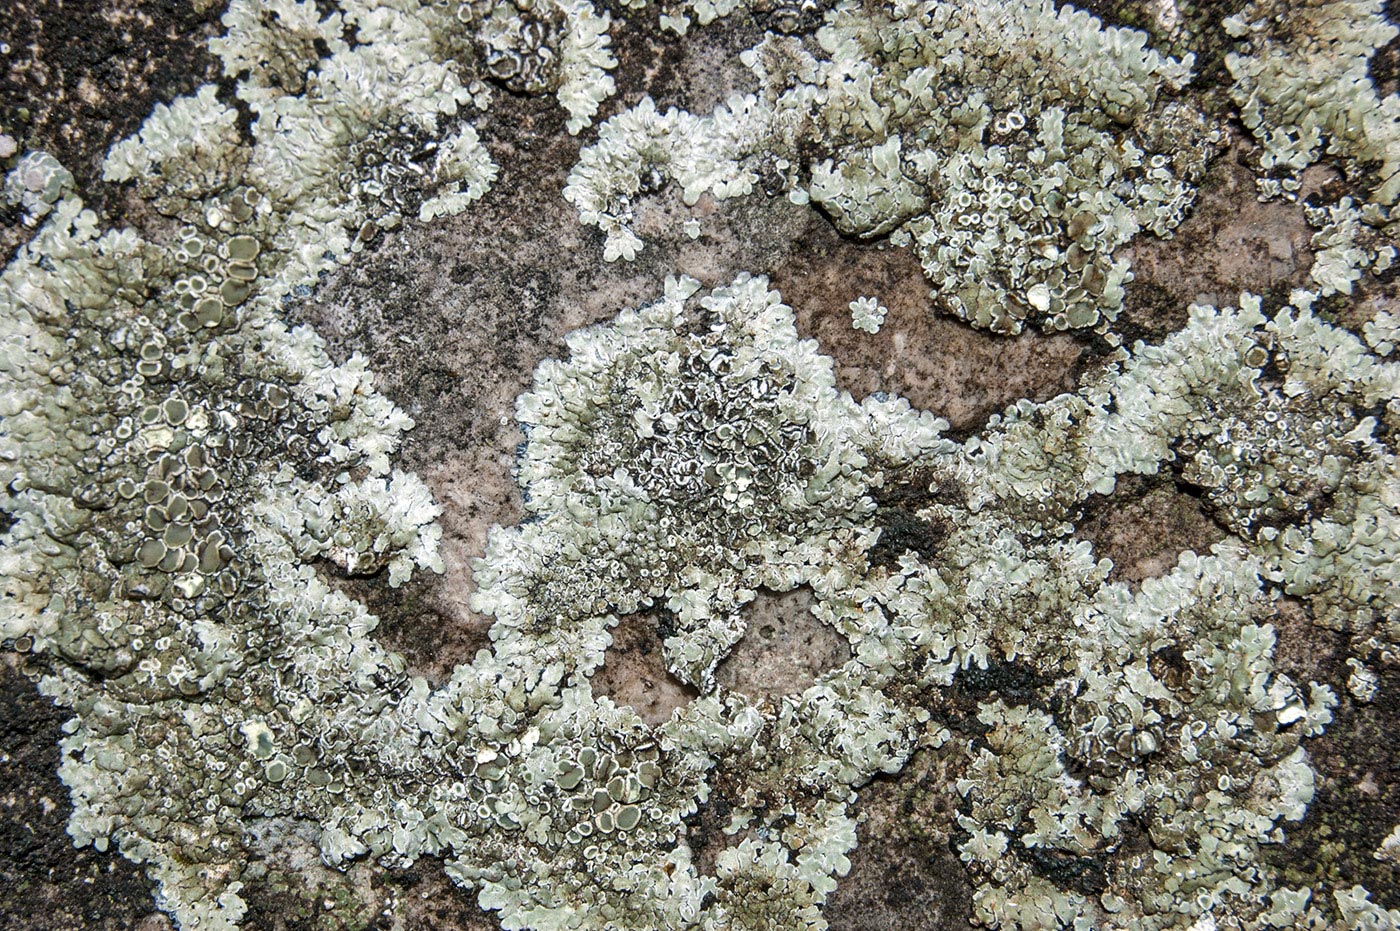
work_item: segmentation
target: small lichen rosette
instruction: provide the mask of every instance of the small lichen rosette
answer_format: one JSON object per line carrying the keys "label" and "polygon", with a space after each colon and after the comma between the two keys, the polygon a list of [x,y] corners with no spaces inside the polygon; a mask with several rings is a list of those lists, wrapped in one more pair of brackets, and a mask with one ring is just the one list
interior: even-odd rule
{"label": "small lichen rosette", "polygon": [[59,161],[47,152],[32,151],[19,158],[5,177],[0,193],[8,207],[18,207],[23,213],[23,221],[26,226],[33,226],[50,212],[61,197],[72,192],[73,176]]}

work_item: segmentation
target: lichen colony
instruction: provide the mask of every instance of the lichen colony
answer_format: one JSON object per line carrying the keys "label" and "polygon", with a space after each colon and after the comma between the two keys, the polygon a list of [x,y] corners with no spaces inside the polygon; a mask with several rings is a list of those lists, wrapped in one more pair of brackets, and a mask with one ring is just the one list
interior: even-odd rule
{"label": "lichen colony", "polygon": [[[57,158],[0,134],[4,200],[30,231],[0,278],[0,637],[66,711],[60,774],[74,802],[70,836],[141,863],[182,931],[240,928],[247,875],[279,832],[309,836],[326,864],[403,867],[432,856],[507,929],[817,929],[858,843],[863,786],[901,773],[916,754],[939,761],[950,843],[970,884],[972,921],[998,929],[1396,928],[1400,922],[1356,877],[1300,884],[1269,857],[1308,813],[1318,779],[1309,747],[1332,723],[1339,690],[1277,669],[1279,599],[1347,640],[1350,702],[1376,702],[1380,669],[1400,650],[1400,322],[1393,306],[1343,315],[1356,288],[1386,277],[1396,256],[1400,99],[1372,82],[1367,63],[1398,34],[1377,0],[1258,1],[1189,22],[1172,45],[1050,0],[612,3],[585,0],[230,0],[211,46],[237,99],[213,83],[155,108],[138,133],[111,147],[102,170],[163,220],[148,232],[103,226]],[[441,573],[439,505],[421,477],[394,465],[410,417],[380,392],[362,356],[335,364],[317,332],[285,321],[328,269],[352,263],[396,230],[473,210],[499,172],[474,125],[502,94],[555,95],[578,154],[564,194],[601,262],[633,260],[648,247],[634,211],[675,185],[684,204],[780,196],[822,211],[842,233],[912,250],[926,279],[927,310],[991,332],[1069,331],[1098,342],[1103,360],[1070,394],[1013,404],[967,437],[898,396],[853,398],[760,267],[706,287],[682,274],[656,281],[650,299],[567,337],[567,358],[542,362],[516,405],[526,520],[494,531],[474,571],[473,609],[493,618],[489,646],[434,687],[371,636],[378,620],[327,573],[401,586],[416,573]],[[1334,172],[1327,196],[1306,201],[1315,259],[1309,288],[1191,306],[1182,326],[1153,343],[1119,330],[1133,242],[1173,236],[1235,120],[1253,137],[1259,198],[1297,199],[1314,164]],[[659,22],[678,44],[733,15],[764,27],[738,61],[754,87],[699,115],[642,99],[593,125],[614,90],[614,35],[631,21]],[[1225,538],[1138,585],[1120,581],[1080,528],[1086,507],[1132,477],[1162,473],[1193,489]],[[716,680],[759,592],[812,591],[812,614],[849,646],[849,658],[781,701],[760,703]],[[661,616],[664,665],[698,696],[657,726],[592,687],[621,617]],[[686,828],[722,794],[727,847],[702,864]],[[1020,684],[957,714],[953,698],[987,670],[1014,670]],[[882,295],[850,302],[850,322],[870,335],[890,325]],[[1195,87],[1196,44],[1221,70],[1214,93]],[[1076,882],[1063,864],[1093,863],[1096,883]]]}

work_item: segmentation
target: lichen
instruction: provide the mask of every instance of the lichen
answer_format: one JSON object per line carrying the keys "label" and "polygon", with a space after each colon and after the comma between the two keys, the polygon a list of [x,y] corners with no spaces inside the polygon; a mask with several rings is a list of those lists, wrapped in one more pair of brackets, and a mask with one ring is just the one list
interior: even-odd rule
{"label": "lichen", "polygon": [[708,116],[657,110],[649,98],[601,126],[598,143],[585,149],[565,191],[584,220],[606,234],[605,259],[633,258],[643,243],[630,227],[632,202],[673,178],[690,205],[704,192],[721,199],[777,187],[828,212],[841,231],[866,237],[887,235],[916,249],[940,306],[977,326],[1014,334],[1028,321],[1057,329],[1109,326],[1119,310],[1130,267],[1115,251],[1141,230],[1167,237],[1184,217],[1219,133],[1203,114],[1165,94],[1188,82],[1191,62],[1169,59],[1146,47],[1143,33],[1103,26],[1085,12],[1046,3],[841,3],[828,14],[817,36],[819,56],[793,38],[770,35],[742,56],[760,84],[759,94],[732,97]]}
{"label": "lichen", "polygon": [[1396,27],[1386,20],[1380,0],[1308,0],[1302,3],[1280,3],[1275,0],[1257,0],[1224,22],[1228,32],[1239,40],[1239,50],[1227,56],[1227,66],[1235,81],[1231,94],[1241,108],[1241,118],[1263,146],[1261,188],[1267,196],[1299,190],[1298,174],[1323,152],[1339,157],[1348,174],[1358,178],[1376,203],[1389,207],[1400,192],[1400,96],[1393,93],[1382,99],[1366,71],[1375,52],[1397,36]]}
{"label": "lichen", "polygon": [[[527,519],[494,531],[474,571],[473,608],[492,618],[489,645],[435,688],[371,636],[378,621],[335,580],[366,575],[396,588],[422,569],[441,573],[439,507],[421,478],[394,465],[409,418],[379,392],[362,356],[333,363],[319,335],[281,317],[319,274],[397,227],[471,209],[497,175],[472,119],[492,102],[485,78],[526,94],[557,90],[576,131],[600,100],[610,20],[586,4],[312,3],[234,4],[215,44],[239,99],[212,85],[163,106],[108,153],[103,172],[166,218],[144,230],[102,228],[54,157],[30,151],[9,172],[4,197],[36,230],[0,277],[0,634],[70,717],[60,747],[74,839],[143,863],[181,929],[236,929],[249,882],[295,883],[294,868],[268,851],[291,836],[313,846],[328,866],[406,867],[431,855],[508,928],[818,929],[858,842],[859,790],[921,753],[950,778],[912,797],[946,803],[948,839],[968,872],[974,918],[986,928],[1380,928],[1400,923],[1359,884],[1289,885],[1266,855],[1308,811],[1317,781],[1311,748],[1340,701],[1377,699],[1376,664],[1400,648],[1400,378],[1394,314],[1377,312],[1357,336],[1315,309],[1316,293],[1191,308],[1186,324],[1157,344],[1113,348],[1072,394],[1013,404],[964,441],[898,396],[852,397],[765,276],[744,273],[709,291],[685,276],[658,285],[655,299],[566,339],[567,358],[542,362],[515,410],[527,438],[516,463]],[[1068,6],[977,5],[839,5],[826,16],[815,51],[772,35],[747,56],[765,90],[701,118],[643,103],[606,123],[581,159],[568,195],[627,253],[626,199],[672,175],[690,200],[743,193],[770,173],[856,234],[903,232],[953,309],[973,323],[1012,333],[1026,323],[1105,329],[1129,274],[1113,252],[1140,229],[1171,232],[1215,136],[1188,100],[1163,100],[1187,69]],[[1135,587],[1118,581],[1081,529],[1087,505],[1129,476],[1165,473],[1197,494],[1225,539]],[[714,674],[744,636],[758,591],[810,590],[812,615],[849,646],[849,657],[798,693],[756,702]],[[622,616],[662,615],[663,660],[697,695],[658,725],[595,691],[593,682]],[[1383,267],[1380,208],[1341,201],[1323,215],[1315,280],[1342,295]],[[1347,696],[1281,669],[1276,603],[1286,595],[1349,650]],[[732,842],[703,863],[691,828],[703,812]],[[939,220],[975,187],[997,215]],[[852,308],[879,328],[877,300]]]}
{"label": "lichen", "polygon": [[874,297],[863,296],[849,303],[849,308],[852,315],[852,324],[855,329],[862,330],[871,334],[878,333],[889,310]]}
{"label": "lichen", "polygon": [[1322,296],[1338,293],[1351,294],[1354,284],[1366,273],[1378,274],[1387,271],[1394,263],[1398,253],[1395,232],[1398,224],[1391,217],[1394,208],[1383,209],[1372,203],[1357,206],[1351,197],[1344,197],[1334,205],[1305,208],[1308,220],[1317,230],[1311,241],[1315,258],[1309,274]]}
{"label": "lichen", "polygon": [[19,208],[24,212],[23,221],[26,226],[34,226],[51,211],[60,198],[71,191],[73,184],[73,176],[59,161],[47,152],[32,151],[25,154],[6,175],[4,187],[4,200],[10,206]]}

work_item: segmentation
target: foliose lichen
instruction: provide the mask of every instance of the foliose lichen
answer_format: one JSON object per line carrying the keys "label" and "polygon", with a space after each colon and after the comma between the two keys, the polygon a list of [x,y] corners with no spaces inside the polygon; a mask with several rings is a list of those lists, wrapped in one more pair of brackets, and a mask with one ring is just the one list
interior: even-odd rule
{"label": "foliose lichen", "polygon": [[[332,867],[358,859],[403,867],[431,854],[507,928],[818,929],[859,839],[859,789],[923,751],[950,774],[951,842],[972,881],[972,916],[986,928],[1389,928],[1400,923],[1359,884],[1290,885],[1265,856],[1307,812],[1318,781],[1309,747],[1341,700],[1375,701],[1378,665],[1400,649],[1400,324],[1381,310],[1356,335],[1322,313],[1316,293],[1191,308],[1186,325],[1157,344],[1118,348],[1070,394],[1016,403],[961,442],[936,415],[882,394],[855,401],[765,277],[745,274],[707,291],[691,278],[670,278],[655,300],[568,337],[568,359],[541,363],[515,411],[528,436],[517,465],[529,519],[493,533],[475,572],[474,609],[493,617],[489,645],[435,688],[371,637],[377,620],[334,579],[372,574],[397,587],[418,570],[440,571],[438,508],[422,479],[392,465],[409,418],[377,391],[363,357],[333,363],[315,332],[283,323],[282,305],[384,230],[464,210],[493,184],[496,170],[469,119],[491,102],[485,78],[529,94],[554,90],[580,129],[598,100],[578,83],[607,69],[606,18],[587,4],[275,3],[272,16],[234,0],[216,46],[239,100],[211,86],[156,109],[139,134],[112,147],[103,169],[170,221],[147,230],[103,229],[51,155],[10,150],[5,197],[37,230],[0,276],[0,640],[26,655],[44,693],[72,713],[60,747],[74,839],[143,863],[181,929],[236,929],[245,912],[244,885],[278,833],[303,835]],[[625,199],[671,173],[691,196],[738,194],[770,174],[856,233],[904,232],[954,310],[984,327],[1102,327],[1115,314],[1128,271],[1112,252],[1140,228],[1166,234],[1180,218],[1215,137],[1189,102],[1163,99],[1187,70],[1070,7],[987,5],[840,5],[827,15],[815,52],[773,35],[748,56],[766,90],[703,119],[642,104],[608,122],[582,158],[569,196],[626,251]],[[1118,581],[1080,527],[1088,503],[1128,476],[1167,472],[1196,492],[1227,538],[1137,587]],[[798,693],[761,701],[717,680],[759,590],[811,589],[813,615],[848,643],[851,656]],[[663,659],[699,695],[657,726],[592,687],[620,617],[664,613]],[[1318,285],[1341,294],[1384,268],[1383,186],[1319,215]],[[1286,596],[1348,643],[1348,698],[1278,668],[1277,601]],[[703,864],[691,828],[700,811],[722,812],[729,844]],[[978,223],[938,220],[949,204],[978,189]]]}
{"label": "foliose lichen", "polygon": [[1385,18],[1384,4],[1375,0],[1311,0],[1297,5],[1258,0],[1225,21],[1225,29],[1240,41],[1240,51],[1228,55],[1226,65],[1236,81],[1231,92],[1241,108],[1241,118],[1263,146],[1261,190],[1268,195],[1299,190],[1298,174],[1325,152],[1339,158],[1349,174],[1361,180],[1371,199],[1384,206],[1393,205],[1400,189],[1400,98],[1393,94],[1381,99],[1367,71],[1370,58],[1397,35],[1396,27]]}
{"label": "foliose lichen", "polygon": [[750,193],[760,186],[820,205],[844,233],[891,238],[915,249],[933,287],[934,302],[979,327],[1015,334],[1028,322],[1058,329],[1107,326],[1117,315],[1130,268],[1114,251],[1142,230],[1168,237],[1194,201],[1195,184],[1210,158],[1219,130],[1200,111],[1172,97],[1190,78],[1190,61],[1177,61],[1147,48],[1145,34],[1103,25],[1083,11],[1047,3],[841,3],[827,14],[812,51],[795,38],[770,34],[742,57],[760,82],[759,94],[732,97],[707,117],[656,109],[650,99],[602,125],[598,143],[585,149],[565,191],[583,219],[606,233],[605,259],[632,258],[643,243],[629,226],[632,201],[674,178],[689,205],[705,194],[721,199]]}
{"label": "foliose lichen", "polygon": [[1397,246],[1397,231],[1400,227],[1392,217],[1395,208],[1382,208],[1372,202],[1358,206],[1350,196],[1344,196],[1336,204],[1305,208],[1309,223],[1317,229],[1311,241],[1315,258],[1309,274],[1323,297],[1335,293],[1351,294],[1353,286],[1365,273],[1380,274],[1391,268],[1400,252]]}
{"label": "foliose lichen", "polygon": [[23,211],[23,221],[26,226],[33,226],[48,214],[63,195],[71,192],[74,177],[59,161],[47,152],[31,151],[18,160],[5,177],[4,198],[6,203]]}
{"label": "foliose lichen", "polygon": [[875,297],[863,296],[853,301],[848,305],[852,315],[852,324],[854,328],[873,334],[878,333],[888,312],[888,308],[883,305]]}

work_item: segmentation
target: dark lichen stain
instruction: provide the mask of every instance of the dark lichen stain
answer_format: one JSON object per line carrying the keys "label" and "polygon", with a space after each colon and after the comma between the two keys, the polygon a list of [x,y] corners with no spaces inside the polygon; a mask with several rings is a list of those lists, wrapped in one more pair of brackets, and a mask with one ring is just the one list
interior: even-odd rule
{"label": "dark lichen stain", "polygon": [[166,928],[165,920],[154,916],[153,886],[139,867],[123,858],[114,848],[103,854],[90,847],[76,849],[65,829],[72,810],[67,788],[58,780],[60,726],[69,716],[35,691],[34,684],[7,662],[0,662],[0,797],[0,927],[12,931],[71,931],[78,928],[105,931],[136,928],[145,918],[152,922],[141,927]]}
{"label": "dark lichen stain", "polygon": [[1016,854],[1028,862],[1034,874],[1050,881],[1060,888],[1090,897],[1099,895],[1109,887],[1105,861],[1101,858],[1074,855],[1064,851],[1027,847],[1016,838],[1011,845]]}
{"label": "dark lichen stain", "polygon": [[999,699],[1009,705],[1037,705],[1041,704],[1040,691],[1053,680],[1020,663],[1008,661],[989,662],[986,667],[972,666],[958,672],[954,680],[953,693],[961,701],[974,706]]}
{"label": "dark lichen stain", "polygon": [[[402,926],[410,931],[499,931],[500,925],[494,913],[485,912],[478,904],[476,893],[459,887],[447,877],[443,860],[433,857],[420,857],[411,868],[386,870],[375,878],[374,886],[381,895],[393,901],[392,913],[402,918]],[[388,922],[385,927],[396,926],[398,922]]]}
{"label": "dark lichen stain", "polygon": [[241,924],[241,931],[390,931],[391,925],[375,912],[372,906],[356,901],[347,889],[327,889],[311,885],[250,879],[240,894],[249,905]]}
{"label": "dark lichen stain", "polygon": [[905,509],[886,507],[877,509],[874,520],[882,533],[871,551],[871,563],[878,566],[895,566],[903,553],[912,552],[926,561],[933,561],[937,557],[940,546],[947,539],[948,527],[940,522],[924,519]]}
{"label": "dark lichen stain", "polygon": [[1189,303],[1151,278],[1144,277],[1131,282],[1125,290],[1124,309],[1115,325],[1124,345],[1131,347],[1139,341],[1150,344],[1160,343],[1165,337],[1185,326],[1189,318],[1188,309]]}
{"label": "dark lichen stain", "polygon": [[662,113],[673,106],[699,115],[707,114],[726,97],[735,92],[752,92],[757,85],[747,68],[740,63],[739,54],[762,40],[763,28],[743,9],[703,27],[693,24],[683,41],[673,33],[661,27],[654,7],[626,14],[621,27],[613,29],[613,49],[619,65],[612,71],[618,92],[601,106],[597,123],[637,104],[644,95],[650,96]]}
{"label": "dark lichen stain", "polygon": [[[1400,91],[1400,35],[1375,52],[1368,64],[1368,73],[1380,97],[1384,98]],[[1400,23],[1400,0],[1387,0],[1385,7],[1386,17],[1391,24]]]}
{"label": "dark lichen stain", "polygon": [[947,538],[951,528],[943,521],[922,516],[918,512],[933,504],[960,505],[966,500],[963,490],[955,479],[935,474],[931,469],[917,468],[901,474],[889,476],[883,486],[871,492],[876,504],[874,522],[881,532],[869,556],[874,566],[893,567],[904,553],[912,552],[929,562],[935,562],[941,545]]}
{"label": "dark lichen stain", "polygon": [[1400,885],[1396,881],[1397,865],[1376,859],[1372,854],[1400,821],[1400,701],[1400,669],[1374,661],[1370,667],[1379,674],[1380,688],[1372,703],[1357,703],[1347,691],[1338,688],[1340,703],[1324,735],[1304,742],[1316,777],[1314,799],[1301,823],[1283,823],[1287,843],[1262,847],[1265,861],[1279,872],[1280,884],[1313,887],[1315,899],[1330,898],[1330,891],[1348,889],[1359,883],[1370,891],[1373,901],[1388,909],[1400,908]]}
{"label": "dark lichen stain", "polygon": [[566,261],[553,268],[550,261],[567,258],[549,244],[548,232],[573,219],[572,209],[561,199],[564,180],[577,155],[577,142],[564,131],[563,118],[554,100],[504,96],[475,124],[501,174],[486,196],[469,210],[469,231],[447,220],[429,227],[410,221],[403,231],[384,235],[351,266],[332,273],[312,299],[291,309],[297,321],[312,323],[327,341],[333,358],[341,361],[355,351],[365,352],[381,389],[419,424],[409,435],[399,464],[415,470],[440,459],[444,448],[478,445],[493,438],[498,426],[493,396],[504,387],[516,394],[528,386],[534,366],[550,350],[563,348],[549,338],[549,313],[579,272]]}
{"label": "dark lichen stain", "polygon": [[967,872],[950,843],[954,794],[950,792],[947,777],[931,752],[921,751],[895,776],[879,776],[859,792],[858,810],[868,817],[858,829],[859,846],[848,854],[852,867],[828,901],[823,913],[832,931],[964,931],[970,927],[971,892]]}
{"label": "dark lichen stain", "polygon": [[125,209],[118,189],[100,183],[101,164],[109,145],[138,131],[156,103],[167,103],[219,77],[219,64],[206,47],[207,38],[217,33],[222,3],[205,13],[196,12],[189,0],[8,0],[0,20],[0,43],[9,50],[0,59],[0,132],[8,132],[19,141],[22,149],[48,150],[75,175],[76,188],[89,204],[120,220]]}
{"label": "dark lichen stain", "polygon": [[472,658],[479,650],[491,647],[485,624],[471,624],[455,616],[442,602],[437,590],[440,576],[425,570],[416,571],[409,581],[397,588],[389,587],[386,570],[367,578],[347,578],[328,562],[319,563],[322,579],[364,605],[380,621],[372,635],[381,646],[403,656],[412,674],[425,676],[432,686],[445,684],[459,660]]}
{"label": "dark lichen stain", "polygon": [[717,858],[726,850],[754,838],[754,828],[748,827],[731,834],[725,833],[725,828],[730,822],[734,807],[726,795],[728,781],[722,776],[717,779],[711,778],[712,789],[709,798],[697,806],[695,810],[682,818],[685,834],[685,841],[690,850],[695,869],[702,875],[713,875],[716,869]]}

